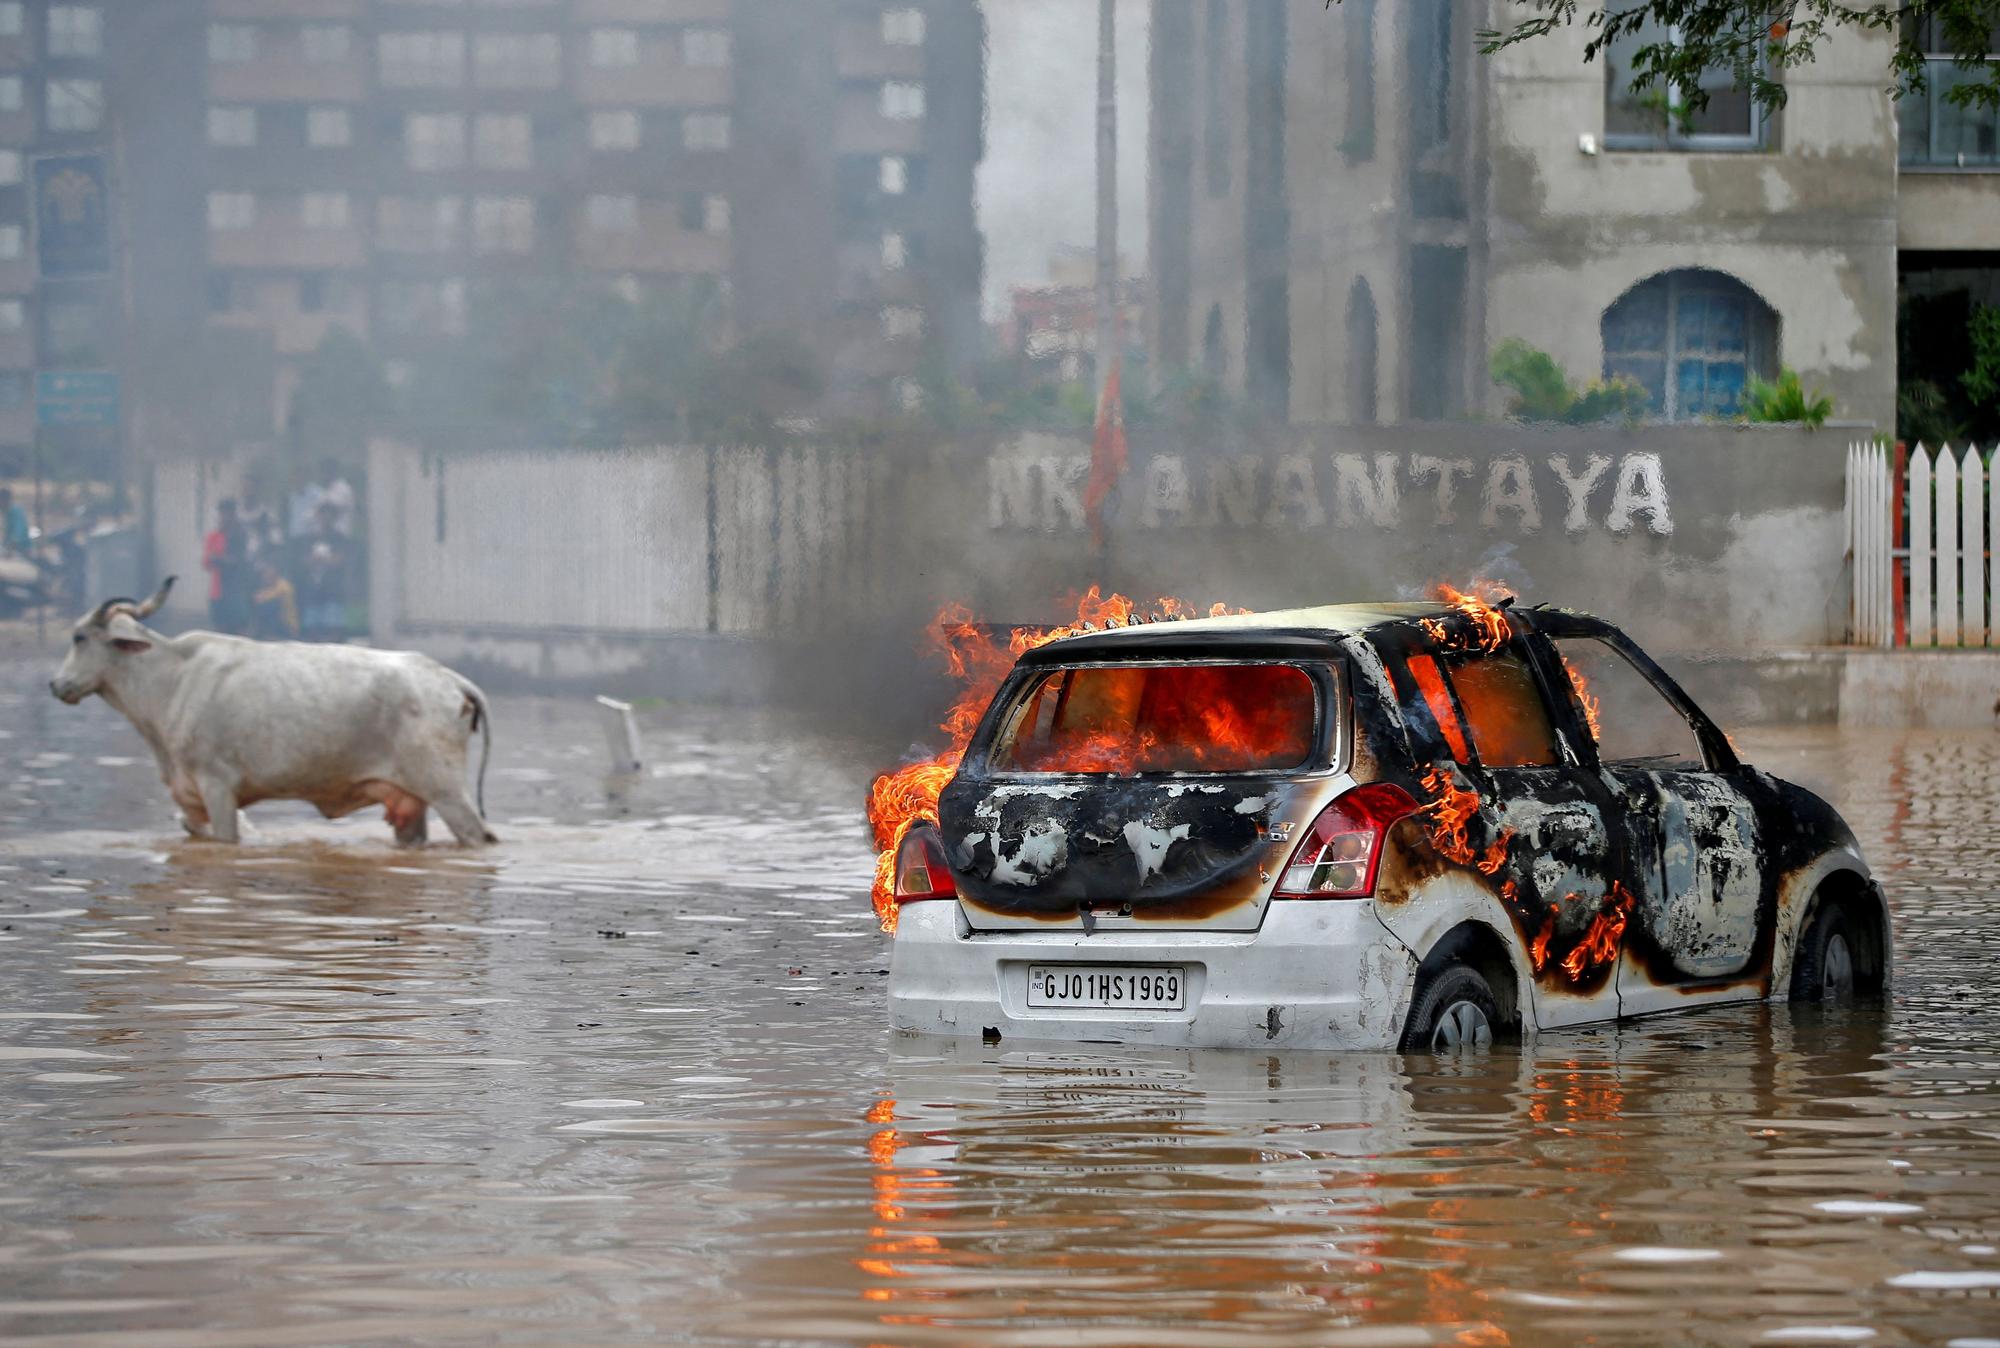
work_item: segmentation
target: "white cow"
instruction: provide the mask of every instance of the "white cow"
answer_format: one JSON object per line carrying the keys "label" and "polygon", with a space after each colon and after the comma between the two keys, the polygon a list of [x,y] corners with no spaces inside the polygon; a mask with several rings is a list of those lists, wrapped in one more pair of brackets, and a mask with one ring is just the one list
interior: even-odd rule
{"label": "white cow", "polygon": [[[496,842],[483,817],[483,781],[492,739],[485,697],[473,683],[422,654],[333,645],[259,642],[200,630],[169,639],[142,624],[162,604],[175,580],[171,576],[149,600],[109,599],[74,627],[70,652],[49,687],[67,705],[97,693],[135,725],[148,743],[190,835],[235,843],[238,810],[267,799],[304,799],[330,819],[381,803],[400,843],[414,845],[425,841],[427,808],[434,807],[462,846]],[[479,805],[468,794],[464,778],[470,736],[483,734]]]}

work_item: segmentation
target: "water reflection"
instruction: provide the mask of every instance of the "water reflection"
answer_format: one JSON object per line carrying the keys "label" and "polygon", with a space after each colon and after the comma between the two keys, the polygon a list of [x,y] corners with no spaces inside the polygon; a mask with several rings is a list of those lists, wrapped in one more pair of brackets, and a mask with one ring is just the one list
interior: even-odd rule
{"label": "water reflection", "polygon": [[[1789,731],[1738,738],[1758,763],[1821,785],[1848,810],[1889,886],[1903,962],[1889,1014],[1747,1007],[1544,1039],[1527,1051],[1454,1064],[1381,1055],[1256,1055],[895,1040],[882,1027],[883,950],[864,903],[869,860],[854,808],[868,756],[780,717],[648,724],[664,770],[604,796],[597,728],[585,710],[530,702],[505,709],[516,734],[492,793],[507,844],[480,854],[389,849],[379,823],[337,827],[278,812],[243,850],[177,842],[141,786],[46,773],[5,800],[0,856],[0,1344],[334,1344],[366,1341],[1305,1344],[1624,1342],[1945,1342],[2000,1337],[2000,1018],[1986,989],[2000,942],[2000,737]],[[70,726],[60,749],[82,764],[117,755],[122,738]],[[28,757],[59,751],[17,724]]]}

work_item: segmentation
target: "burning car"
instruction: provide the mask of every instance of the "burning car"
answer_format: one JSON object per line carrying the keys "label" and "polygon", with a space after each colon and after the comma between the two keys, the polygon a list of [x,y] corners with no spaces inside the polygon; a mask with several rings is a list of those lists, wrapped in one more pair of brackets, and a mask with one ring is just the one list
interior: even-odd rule
{"label": "burning car", "polygon": [[908,806],[885,846],[878,903],[894,938],[889,1000],[894,1025],[912,1032],[1174,1045],[1450,1051],[1546,1029],[1753,999],[1846,1000],[1881,995],[1891,974],[1887,906],[1848,827],[1823,799],[1742,763],[1728,738],[1658,665],[1613,625],[1581,613],[1450,593],[1447,602],[1345,606],[1104,627],[1037,643],[1017,637],[991,702],[961,704],[964,750],[877,782],[878,803],[928,780],[935,807]]}

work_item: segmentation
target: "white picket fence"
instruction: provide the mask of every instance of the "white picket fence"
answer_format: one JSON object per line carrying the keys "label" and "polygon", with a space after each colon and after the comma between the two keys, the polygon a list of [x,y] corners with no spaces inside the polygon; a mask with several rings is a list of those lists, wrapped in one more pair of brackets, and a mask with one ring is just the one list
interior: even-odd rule
{"label": "white picket fence", "polygon": [[1897,451],[1873,442],[1849,446],[1846,500],[1849,557],[1852,569],[1850,638],[1858,644],[1888,647],[2000,647],[2000,572],[1992,557],[2000,540],[2000,490],[1993,490],[2000,459],[1969,445],[1966,449],[1912,447],[1899,474]]}

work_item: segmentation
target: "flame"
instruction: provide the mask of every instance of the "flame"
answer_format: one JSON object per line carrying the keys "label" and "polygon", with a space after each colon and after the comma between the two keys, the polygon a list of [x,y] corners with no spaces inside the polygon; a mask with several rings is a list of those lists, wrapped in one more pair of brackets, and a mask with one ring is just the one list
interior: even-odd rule
{"label": "flame", "polygon": [[1556,917],[1556,909],[1551,907],[1538,934],[1530,941],[1529,946],[1532,968],[1536,973],[1540,973],[1547,961],[1548,946],[1554,933]]}
{"label": "flame", "polygon": [[1588,680],[1568,658],[1563,657],[1563,666],[1577,701],[1582,710],[1593,741],[1600,740],[1600,698],[1590,691]]}
{"label": "flame", "polygon": [[[1164,596],[1147,606],[1119,593],[1105,595],[1095,583],[1078,599],[1075,622],[1051,628],[1015,627],[1002,644],[963,603],[946,604],[930,628],[929,645],[961,687],[939,726],[949,746],[934,756],[877,777],[870,788],[866,811],[878,854],[871,899],[883,932],[894,932],[898,912],[893,899],[895,855],[904,838],[915,824],[936,819],[938,797],[955,773],[962,755],[988,704],[1017,659],[1027,651],[1064,637],[1141,622],[1180,620],[1197,616],[1193,608],[1179,599]],[[1250,612],[1216,602],[1207,613],[1211,617]]]}
{"label": "flame", "polygon": [[1616,956],[1635,898],[1616,881],[1579,942],[1562,961],[1562,968],[1572,981],[1581,981],[1587,973],[1604,965]]}
{"label": "flame", "polygon": [[1420,810],[1432,815],[1431,839],[1436,849],[1450,861],[1474,868],[1488,876],[1496,875],[1506,864],[1508,844],[1514,835],[1511,829],[1501,829],[1492,843],[1482,852],[1470,842],[1468,825],[1480,810],[1480,800],[1475,792],[1461,788],[1441,766],[1432,766],[1421,780],[1433,799]]}
{"label": "flame", "polygon": [[[1496,582],[1475,578],[1464,592],[1444,582],[1433,586],[1433,598],[1457,611],[1447,617],[1420,620],[1420,626],[1433,641],[1445,648],[1498,652],[1511,638],[1511,630],[1501,602],[1513,596]],[[1459,630],[1453,631],[1450,617],[1460,618]]]}

